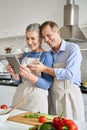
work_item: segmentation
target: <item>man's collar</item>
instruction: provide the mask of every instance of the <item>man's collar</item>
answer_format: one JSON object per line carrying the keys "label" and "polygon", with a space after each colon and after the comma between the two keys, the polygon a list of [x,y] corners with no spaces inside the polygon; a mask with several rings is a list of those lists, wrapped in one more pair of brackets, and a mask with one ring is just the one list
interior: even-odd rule
{"label": "man's collar", "polygon": [[66,41],[62,39],[62,42],[59,50],[57,51],[59,52],[55,52],[54,49],[51,49],[51,52],[55,53],[59,53],[61,51],[65,51],[66,49]]}

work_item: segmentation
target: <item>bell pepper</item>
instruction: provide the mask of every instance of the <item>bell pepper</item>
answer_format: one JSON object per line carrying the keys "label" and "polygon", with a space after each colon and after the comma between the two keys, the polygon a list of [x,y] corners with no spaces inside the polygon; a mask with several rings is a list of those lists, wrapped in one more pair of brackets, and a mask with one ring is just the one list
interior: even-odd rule
{"label": "bell pepper", "polygon": [[64,123],[64,125],[63,125],[61,130],[78,130],[78,128],[77,124],[73,121],[69,119],[66,119]]}
{"label": "bell pepper", "polygon": [[65,118],[61,117],[63,116],[63,113],[60,113],[62,114],[58,117],[54,117],[53,122],[52,120],[52,125],[58,130],[78,130],[78,127],[76,123],[72,120]]}

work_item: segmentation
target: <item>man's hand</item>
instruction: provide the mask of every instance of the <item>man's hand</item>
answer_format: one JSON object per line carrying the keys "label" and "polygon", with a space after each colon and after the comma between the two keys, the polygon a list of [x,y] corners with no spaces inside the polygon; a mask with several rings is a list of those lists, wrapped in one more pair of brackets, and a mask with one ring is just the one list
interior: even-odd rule
{"label": "man's hand", "polygon": [[31,65],[27,65],[27,67],[31,69],[33,71],[37,73],[44,72],[46,66],[40,62],[35,62],[37,61],[33,62],[33,64]]}
{"label": "man's hand", "polygon": [[29,80],[33,83],[35,84],[37,82],[38,78],[39,77],[35,76],[27,66],[24,66],[20,65],[20,75],[25,78]]}
{"label": "man's hand", "polygon": [[42,63],[38,61],[37,63],[35,60],[35,63],[34,61],[32,65],[27,65],[28,68],[32,71],[38,73],[43,72],[48,74],[52,76],[55,76],[55,73],[54,68],[51,68],[46,66]]}

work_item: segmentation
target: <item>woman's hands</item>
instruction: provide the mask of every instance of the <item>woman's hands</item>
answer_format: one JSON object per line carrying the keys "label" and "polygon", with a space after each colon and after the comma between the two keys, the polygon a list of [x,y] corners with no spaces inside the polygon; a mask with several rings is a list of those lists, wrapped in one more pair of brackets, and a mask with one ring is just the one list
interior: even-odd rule
{"label": "woman's hands", "polygon": [[28,77],[32,74],[29,68],[25,66],[21,65],[20,66],[20,70],[19,74],[23,77],[28,79]]}
{"label": "woman's hands", "polygon": [[13,69],[12,69],[11,65],[7,65],[6,68],[7,72],[11,75],[15,74],[14,73]]}
{"label": "woman's hands", "polygon": [[20,76],[19,78],[19,74],[15,74],[11,66],[11,65],[8,64],[6,67],[7,72],[16,80],[19,80]]}
{"label": "woman's hands", "polygon": [[19,80],[20,76],[19,78],[19,75],[29,80],[33,83],[36,83],[38,79],[38,77],[34,75],[34,74],[30,71],[34,69],[30,69],[32,68],[30,66],[32,65],[28,66],[29,67],[21,65],[20,66],[20,70],[19,74],[15,74],[13,69],[12,69],[11,65],[7,65],[6,70],[7,68],[7,72],[11,75],[12,75],[12,76],[15,80]]}

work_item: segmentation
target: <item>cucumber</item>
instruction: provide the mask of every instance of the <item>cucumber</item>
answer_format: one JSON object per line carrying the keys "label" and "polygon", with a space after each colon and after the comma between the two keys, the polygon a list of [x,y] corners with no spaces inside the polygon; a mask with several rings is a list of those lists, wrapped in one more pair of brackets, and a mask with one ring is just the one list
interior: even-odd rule
{"label": "cucumber", "polygon": [[44,116],[48,119],[52,120],[55,116],[53,116],[48,114],[40,113],[39,112],[37,113],[32,114],[34,113],[30,114],[32,113],[28,114],[27,114],[23,117],[28,118],[34,118],[38,119],[40,116]]}
{"label": "cucumber", "polygon": [[47,117],[45,118],[52,120],[55,116],[47,114],[41,113],[36,113],[40,116],[42,116],[42,115]]}
{"label": "cucumber", "polygon": [[26,118],[34,118],[38,119],[39,115],[38,117],[38,114],[27,114],[23,116]]}

